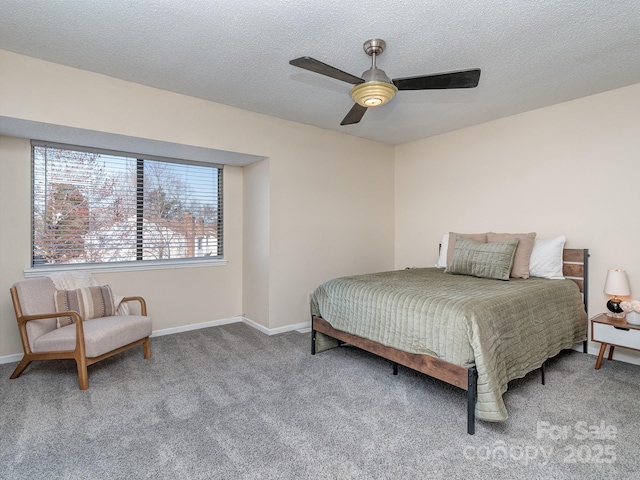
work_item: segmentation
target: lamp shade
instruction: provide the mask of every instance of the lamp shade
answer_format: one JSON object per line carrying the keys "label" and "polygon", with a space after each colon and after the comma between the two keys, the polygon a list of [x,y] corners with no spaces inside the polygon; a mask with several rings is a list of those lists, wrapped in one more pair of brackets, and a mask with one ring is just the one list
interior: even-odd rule
{"label": "lamp shade", "polygon": [[604,293],[609,295],[622,296],[627,296],[631,294],[628,279],[625,270],[615,269],[608,270],[604,288]]}

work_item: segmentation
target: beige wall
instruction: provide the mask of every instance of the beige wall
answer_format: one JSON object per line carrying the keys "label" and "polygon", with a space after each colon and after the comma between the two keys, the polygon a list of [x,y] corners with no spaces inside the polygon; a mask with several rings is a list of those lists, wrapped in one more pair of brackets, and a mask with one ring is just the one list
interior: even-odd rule
{"label": "beige wall", "polygon": [[17,326],[9,294],[9,289],[14,280],[23,278],[23,269],[29,264],[31,239],[30,198],[30,185],[31,180],[30,161],[30,144],[28,140],[0,136],[0,326],[0,356],[22,352]]}
{"label": "beige wall", "polygon": [[[0,116],[151,140],[257,155],[269,159],[267,164],[251,167],[225,169],[225,255],[228,266],[158,271],[99,274],[118,291],[134,290],[148,296],[155,330],[221,319],[244,313],[245,306],[262,326],[271,329],[308,321],[307,294],[323,280],[339,275],[393,268],[393,150],[391,146],[278,119],[50,63],[0,50]],[[7,288],[29,265],[30,154],[28,141],[5,137],[0,144],[0,160],[3,187],[0,193],[0,253],[0,357],[21,352]],[[269,239],[268,251],[248,237],[252,230]],[[269,190],[268,196],[244,191],[247,187]],[[260,258],[257,267],[243,259],[246,254],[248,259]],[[261,214],[267,210],[269,218],[266,228]],[[268,185],[259,176],[268,174]],[[268,281],[264,278],[268,264]]]}
{"label": "beige wall", "polygon": [[243,260],[243,310],[244,316],[265,327],[269,327],[270,239],[270,187],[269,158],[244,167],[244,203],[243,242],[244,251]]}
{"label": "beige wall", "polygon": [[393,269],[394,216],[393,181],[393,147],[353,138],[339,134],[329,146],[321,136],[297,143],[292,137],[289,141],[296,146],[290,149],[283,142],[278,153],[278,163],[271,155],[270,170],[271,237],[270,252],[270,328],[309,320],[307,296],[318,284],[336,276]]}
{"label": "beige wall", "polygon": [[530,112],[396,147],[395,185],[396,199],[396,267],[436,264],[437,246],[444,232],[457,231],[537,232],[540,239],[565,233],[570,247],[589,248],[591,255],[589,310],[591,315],[604,311],[607,297],[602,294],[607,268],[627,269],[633,295],[640,299],[640,186],[640,84]]}

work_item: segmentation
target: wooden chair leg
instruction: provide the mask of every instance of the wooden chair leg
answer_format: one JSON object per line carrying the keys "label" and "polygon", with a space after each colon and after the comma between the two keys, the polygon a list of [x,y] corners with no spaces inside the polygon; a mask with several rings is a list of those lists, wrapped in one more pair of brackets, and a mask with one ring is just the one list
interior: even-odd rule
{"label": "wooden chair leg", "polygon": [[80,390],[86,390],[89,388],[88,375],[87,363],[85,358],[81,358],[76,360],[77,364],[78,374],[78,382]]}
{"label": "wooden chair leg", "polygon": [[32,361],[28,357],[24,356],[10,377],[10,379],[15,379],[19,377],[25,369],[29,366]]}
{"label": "wooden chair leg", "polygon": [[151,357],[151,345],[150,338],[146,337],[143,343],[144,358],[146,359],[150,359]]}

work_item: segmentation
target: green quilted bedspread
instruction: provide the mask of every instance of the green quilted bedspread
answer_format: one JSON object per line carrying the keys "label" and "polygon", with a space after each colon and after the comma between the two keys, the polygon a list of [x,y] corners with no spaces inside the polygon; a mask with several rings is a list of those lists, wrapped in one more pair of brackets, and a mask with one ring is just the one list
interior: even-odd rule
{"label": "green quilted bedspread", "polygon": [[425,268],[378,273],[333,279],[318,287],[312,296],[311,313],[322,317],[335,328],[407,352],[431,355],[463,367],[477,366],[478,373],[477,418],[489,421],[504,421],[508,416],[502,397],[509,381],[523,376],[542,365],[544,361],[576,343],[586,339],[587,319],[579,289],[573,281],[535,278],[504,281],[448,274],[437,268]]}

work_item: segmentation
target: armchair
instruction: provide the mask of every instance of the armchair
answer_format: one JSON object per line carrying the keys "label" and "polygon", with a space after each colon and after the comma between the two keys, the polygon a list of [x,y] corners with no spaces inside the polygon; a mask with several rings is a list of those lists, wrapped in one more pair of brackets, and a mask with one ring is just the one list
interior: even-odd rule
{"label": "armchair", "polygon": [[[75,359],[77,365],[79,389],[84,390],[89,388],[87,367],[99,361],[138,345],[142,345],[145,359],[151,358],[150,336],[152,332],[151,318],[147,316],[146,303],[142,297],[125,297],[122,302],[137,301],[140,305],[140,315],[116,315],[85,320],[76,311],[56,312],[54,297],[56,289],[52,280],[46,277],[17,281],[10,290],[24,352],[23,358],[19,363],[10,378],[15,380],[35,360]],[[71,317],[75,322],[57,329],[57,321],[58,317]]]}

